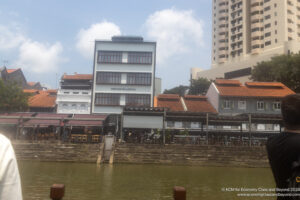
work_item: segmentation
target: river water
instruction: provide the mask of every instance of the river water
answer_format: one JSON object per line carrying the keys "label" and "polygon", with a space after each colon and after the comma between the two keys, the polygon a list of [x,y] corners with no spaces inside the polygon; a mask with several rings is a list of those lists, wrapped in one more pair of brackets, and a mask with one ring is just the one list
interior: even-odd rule
{"label": "river water", "polygon": [[179,166],[149,165],[128,165],[122,164],[110,165],[106,164],[99,166],[95,164],[69,163],[41,162],[20,161],[19,166],[22,182],[24,200],[49,199],[50,186],[54,183],[62,183],[66,185],[65,197],[64,200],[153,200],[161,199],[166,200],[172,200],[172,189],[175,185],[184,186],[187,190],[187,199],[208,200],[212,200],[257,199],[274,199],[276,198],[257,197],[253,198],[245,197],[237,197],[237,193],[256,193],[254,192],[240,192],[231,190],[245,190],[250,189],[263,190],[260,188],[274,188],[274,182],[270,168],[243,168],[209,167]]}

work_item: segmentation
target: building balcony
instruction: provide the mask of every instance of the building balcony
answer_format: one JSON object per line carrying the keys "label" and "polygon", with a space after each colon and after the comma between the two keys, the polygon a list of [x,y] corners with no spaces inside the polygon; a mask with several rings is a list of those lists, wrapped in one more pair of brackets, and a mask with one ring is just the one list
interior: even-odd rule
{"label": "building balcony", "polygon": [[262,19],[262,15],[261,14],[258,14],[251,16],[251,22],[256,21],[260,21]]}
{"label": "building balcony", "polygon": [[219,60],[219,63],[223,63],[227,61],[227,58],[223,57],[225,58],[219,58],[218,62]]}
{"label": "building balcony", "polygon": [[223,28],[219,28],[219,33],[224,33],[228,32],[228,28],[222,27]]}
{"label": "building balcony", "polygon": [[226,48],[227,47],[227,43],[219,43],[219,48]]}
{"label": "building balcony", "polygon": [[261,50],[260,48],[256,48],[251,50],[251,54],[258,54],[262,51]]}
{"label": "building balcony", "polygon": [[227,36],[225,35],[219,35],[219,40],[223,40],[227,39]]}
{"label": "building balcony", "polygon": [[251,6],[260,5],[260,3],[263,1],[259,0],[251,0]]}
{"label": "building balcony", "polygon": [[251,44],[252,46],[257,45],[261,45],[262,44],[261,40],[255,40],[251,41]]}
{"label": "building balcony", "polygon": [[251,29],[257,28],[261,28],[264,26],[260,23],[254,23],[252,24],[251,25]]}
{"label": "building balcony", "polygon": [[261,37],[262,34],[261,31],[255,31],[257,32],[252,32],[251,34],[251,38],[254,38]]}
{"label": "building balcony", "polygon": [[226,55],[227,54],[227,50],[220,50],[219,53],[221,55]]}
{"label": "building balcony", "polygon": [[219,18],[223,18],[228,16],[228,13],[223,12],[219,14]]}

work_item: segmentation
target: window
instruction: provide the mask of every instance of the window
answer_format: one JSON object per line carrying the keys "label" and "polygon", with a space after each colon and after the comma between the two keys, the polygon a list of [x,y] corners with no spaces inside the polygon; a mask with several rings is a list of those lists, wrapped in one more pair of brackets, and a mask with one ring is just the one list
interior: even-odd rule
{"label": "window", "polygon": [[188,122],[184,121],[182,125],[183,125],[183,128],[191,128],[191,122]]}
{"label": "window", "polygon": [[108,51],[98,51],[98,63],[122,63],[122,52]]}
{"label": "window", "polygon": [[246,110],[246,101],[238,101],[238,109],[242,110]]}
{"label": "window", "polygon": [[78,106],[76,104],[72,104],[72,108],[76,108]]}
{"label": "window", "polygon": [[101,93],[97,93],[95,96],[95,105],[120,105],[120,94],[113,94]]}
{"label": "window", "polygon": [[82,92],[82,94],[88,94],[88,92]]}
{"label": "window", "polygon": [[257,110],[265,110],[265,103],[262,101],[257,101]]}
{"label": "window", "polygon": [[97,72],[96,83],[99,84],[121,84],[121,73],[115,72]]}
{"label": "window", "polygon": [[62,92],[65,94],[69,94],[69,92]]}
{"label": "window", "polygon": [[223,103],[223,109],[231,109],[233,105],[233,102],[228,100],[224,100]]}
{"label": "window", "polygon": [[79,94],[79,92],[73,92],[73,94]]}
{"label": "window", "polygon": [[126,94],[126,105],[129,106],[150,106],[150,95],[146,94]]}
{"label": "window", "polygon": [[273,105],[273,110],[277,110],[275,111],[281,110],[281,102],[277,101],[279,102],[274,102]]}
{"label": "window", "polygon": [[267,41],[266,43],[265,41],[265,46],[267,46],[271,45],[271,41]]}
{"label": "window", "polygon": [[151,85],[151,74],[149,73],[128,73],[127,76],[127,84],[134,85]]}
{"label": "window", "polygon": [[64,104],[61,106],[65,107],[68,107],[68,104]]}
{"label": "window", "polygon": [[174,127],[175,123],[174,121],[167,121],[167,127]]}
{"label": "window", "polygon": [[152,64],[152,52],[128,52],[128,63],[141,64]]}

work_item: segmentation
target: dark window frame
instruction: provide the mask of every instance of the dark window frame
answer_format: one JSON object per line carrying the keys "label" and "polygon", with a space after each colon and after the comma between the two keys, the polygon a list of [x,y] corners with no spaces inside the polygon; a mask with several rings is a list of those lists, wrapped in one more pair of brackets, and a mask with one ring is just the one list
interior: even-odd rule
{"label": "dark window frame", "polygon": [[130,64],[147,64],[151,65],[152,63],[152,56],[153,56],[152,52],[128,52],[128,58],[127,63]]}
{"label": "dark window frame", "polygon": [[121,84],[122,74],[123,73],[117,72],[97,72],[96,77],[96,84],[104,84],[115,85],[119,85]]}
{"label": "dark window frame", "polygon": [[129,85],[147,85],[147,86],[151,85],[152,79],[152,74],[150,73],[127,73],[127,80],[126,84]]}
{"label": "dark window frame", "polygon": [[100,63],[115,63],[119,64],[117,63],[122,63],[122,58],[123,52],[121,51],[100,51],[102,50],[98,51],[98,55],[97,62]]}
{"label": "dark window frame", "polygon": [[98,106],[120,106],[120,99],[121,95],[120,94],[108,93],[96,93],[95,96],[95,105]]}

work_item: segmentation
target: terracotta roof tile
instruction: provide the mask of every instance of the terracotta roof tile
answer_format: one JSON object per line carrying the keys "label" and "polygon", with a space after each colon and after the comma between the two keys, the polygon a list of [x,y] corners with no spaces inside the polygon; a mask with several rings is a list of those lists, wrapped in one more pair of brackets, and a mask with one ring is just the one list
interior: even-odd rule
{"label": "terracotta roof tile", "polygon": [[20,69],[20,68],[16,69],[7,69],[7,73],[12,73]]}
{"label": "terracotta roof tile", "polygon": [[28,103],[29,103],[29,107],[35,107],[52,108],[56,106],[56,96],[51,95],[46,91],[39,91],[39,93],[29,98]]}
{"label": "terracotta roof tile", "polygon": [[269,84],[271,83],[261,83],[254,82],[250,83],[246,83],[246,86],[242,85],[238,86],[222,85],[215,84],[220,93],[220,96],[235,97],[252,97],[271,98],[282,98],[290,94],[294,94],[294,92],[283,84],[281,83],[276,82]]}
{"label": "terracotta roof tile", "polygon": [[26,83],[30,86],[33,86],[37,84],[37,82],[28,82]]}
{"label": "terracotta roof tile", "polygon": [[69,75],[65,74],[64,76],[63,74],[62,80],[91,80],[93,79],[93,75],[91,74],[79,74]]}
{"label": "terracotta roof tile", "polygon": [[175,94],[162,94],[158,96],[157,101],[157,107],[165,108],[169,108],[172,111],[184,111],[183,105],[182,104],[180,100],[180,96]]}
{"label": "terracotta roof tile", "polygon": [[40,90],[30,89],[23,89],[24,94],[25,93],[29,93],[32,94],[40,92],[38,91]]}
{"label": "terracotta roof tile", "polygon": [[233,85],[240,86],[241,84],[242,83],[238,80],[234,80],[222,79],[216,79],[215,82],[216,84],[221,85]]}
{"label": "terracotta roof tile", "polygon": [[205,96],[187,95],[184,98],[185,104],[187,108],[187,111],[192,112],[204,112],[213,113],[217,113],[217,112],[209,102]]}

